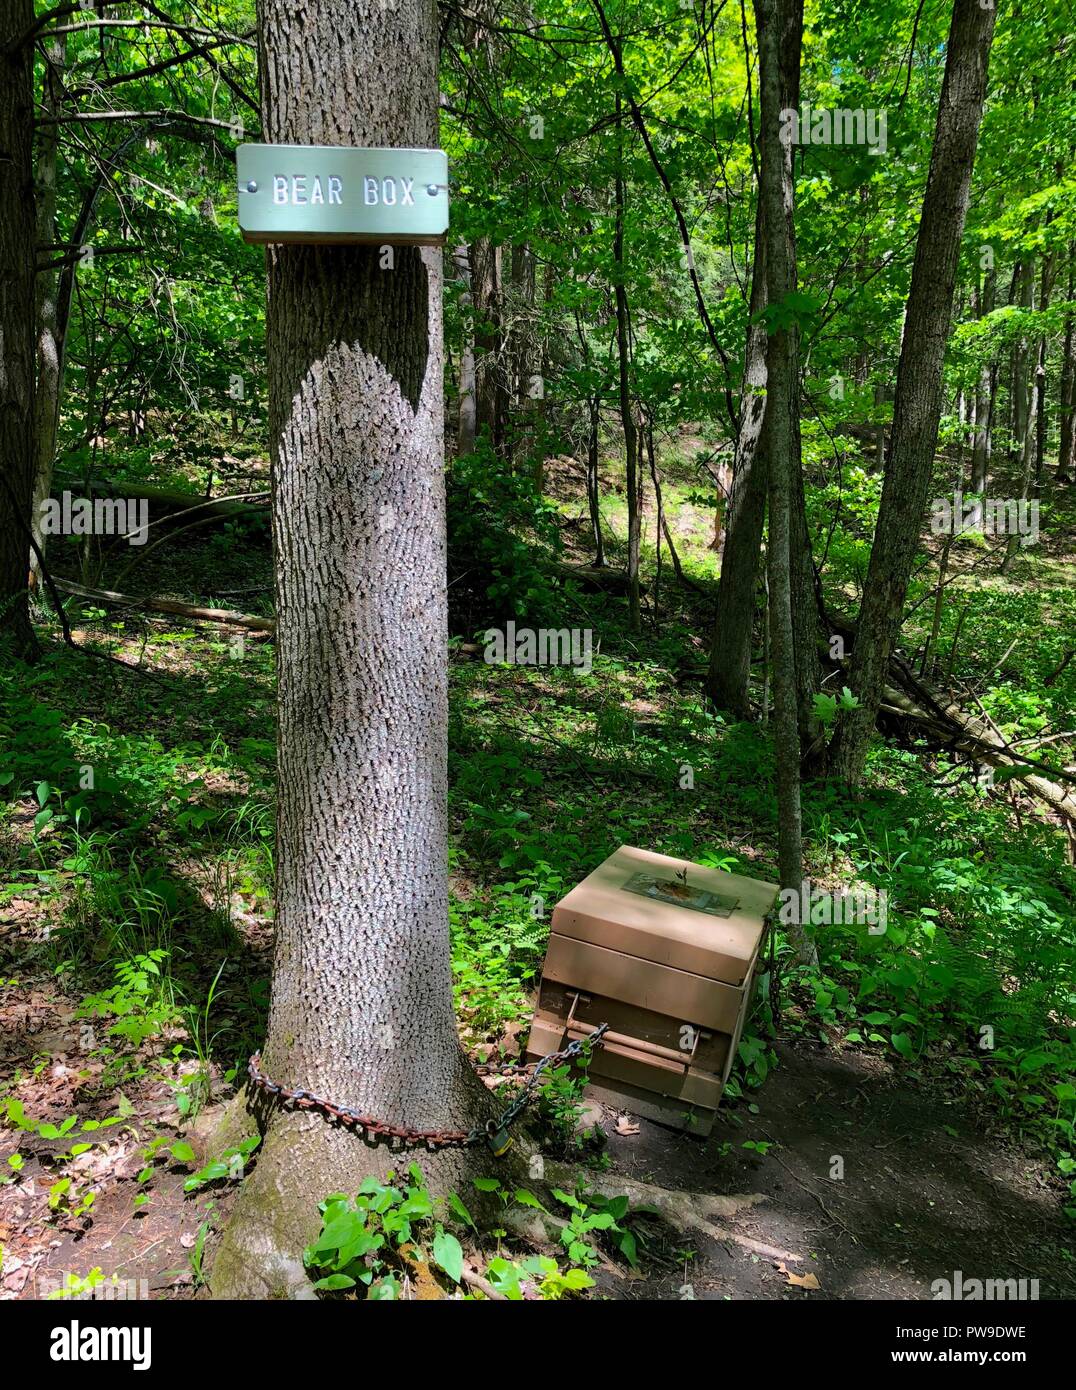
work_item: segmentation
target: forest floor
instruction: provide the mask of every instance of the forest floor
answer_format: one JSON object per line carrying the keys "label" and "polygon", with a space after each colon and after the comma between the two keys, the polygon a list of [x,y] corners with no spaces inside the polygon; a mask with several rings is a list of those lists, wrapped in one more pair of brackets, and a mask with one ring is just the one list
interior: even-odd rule
{"label": "forest floor", "polygon": [[[721,1196],[721,1233],[665,1232],[638,1272],[610,1259],[597,1271],[598,1295],[627,1299],[927,1299],[936,1279],[1037,1278],[1040,1299],[1076,1298],[1071,1225],[1060,1212],[1048,1164],[997,1126],[986,1126],[958,1093],[932,1085],[910,1085],[885,1062],[854,1051],[841,1053],[802,1041],[777,1045],[779,1064],[751,1105],[726,1110],[708,1140],[685,1136],[640,1117],[622,1121],[612,1109],[603,1115],[610,1165],[603,1178],[615,1189],[617,1176],[676,1192]],[[98,1105],[85,1103],[87,1081],[101,1073],[95,1058],[81,1055],[77,1002],[46,977],[5,992],[0,1010],[0,1079],[19,1066],[33,1074],[17,1088],[26,1110],[60,1127],[68,1115],[123,1113],[114,1141],[96,1146],[67,1168],[79,1184],[93,1184],[93,1211],[81,1217],[48,1208],[57,1144],[36,1138],[21,1147],[27,1164],[17,1180],[0,1188],[0,1298],[45,1298],[74,1273],[84,1279],[94,1267],[139,1283],[143,1297],[187,1298],[198,1290],[213,1243],[237,1192],[226,1180],[194,1194],[183,1189],[191,1167],[179,1161],[154,1163],[151,1190],[143,1178],[146,1148],[156,1139],[179,1140],[185,1131],[172,1088],[149,1070]],[[0,923],[0,944],[9,946],[12,922]],[[144,1208],[134,1206],[138,1192],[152,1191]],[[49,1062],[35,1072],[30,1061],[48,1055]],[[839,1158],[843,1177],[830,1177]]]}
{"label": "forest floor", "polygon": [[[1073,881],[1060,834],[1009,786],[984,793],[962,769],[931,750],[887,746],[873,760],[871,791],[855,803],[823,786],[805,789],[807,867],[814,882],[886,887],[891,927],[884,941],[828,932],[819,973],[788,973],[782,1018],[755,1014],[712,1136],[701,1142],[647,1122],[606,1120],[607,1146],[587,1174],[722,1196],[721,1236],[656,1234],[639,1273],[608,1259],[598,1271],[598,1294],[616,1298],[929,1298],[934,1279],[1038,1278],[1043,1299],[1076,1295],[1071,1216],[1066,1216],[1072,1119]],[[193,1112],[225,1094],[264,1032],[272,935],[274,727],[271,642],[236,631],[83,604],[74,633],[164,677],[164,686],[115,670],[53,640],[33,673],[0,689],[0,728],[11,750],[10,798],[0,822],[0,1122],[0,1299],[43,1297],[64,1274],[111,1273],[146,1281],[150,1297],[192,1297],[239,1184],[211,1173],[187,1191],[197,1165],[183,1138]],[[769,744],[757,725],[727,725],[704,708],[698,684],[706,653],[707,600],[677,590],[665,565],[658,616],[647,607],[643,634],[626,633],[619,599],[575,592],[566,604],[602,641],[592,673],[492,666],[474,658],[471,596],[455,584],[451,692],[451,929],[461,1037],[476,1056],[511,1055],[526,1030],[549,923],[531,911],[536,895],[549,904],[623,842],[772,879],[776,853]],[[1003,668],[983,697],[1008,730],[1027,717],[1072,729],[1073,671],[1043,687],[1072,626],[1074,557],[1056,546],[1048,565],[953,585],[940,640],[958,645],[965,604],[973,673]],[[125,590],[268,613],[270,559],[263,536],[232,531],[148,556]],[[716,575],[711,513],[671,478],[682,559],[704,589]],[[553,467],[549,480],[572,560],[586,558],[578,480]],[[86,822],[73,813],[79,767],[99,773]],[[978,1037],[985,1024],[998,1032],[997,1050],[984,1054]],[[67,555],[55,555],[58,573],[80,578]],[[1013,694],[1013,669],[1035,696]],[[615,523],[615,479],[606,480]]]}

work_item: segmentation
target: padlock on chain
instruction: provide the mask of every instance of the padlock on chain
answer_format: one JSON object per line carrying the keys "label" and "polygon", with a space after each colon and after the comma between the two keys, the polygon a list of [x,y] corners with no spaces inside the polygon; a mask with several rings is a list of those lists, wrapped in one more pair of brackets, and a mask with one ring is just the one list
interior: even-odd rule
{"label": "padlock on chain", "polygon": [[494,1157],[502,1157],[512,1145],[512,1138],[506,1126],[494,1120],[489,1120],[486,1126],[487,1141]]}

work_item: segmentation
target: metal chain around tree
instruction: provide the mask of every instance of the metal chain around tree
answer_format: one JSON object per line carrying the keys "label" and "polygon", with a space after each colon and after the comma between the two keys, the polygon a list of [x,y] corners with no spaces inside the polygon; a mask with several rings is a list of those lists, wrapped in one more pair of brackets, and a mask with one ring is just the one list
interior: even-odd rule
{"label": "metal chain around tree", "polygon": [[467,1131],[442,1129],[424,1130],[390,1124],[333,1102],[304,1088],[289,1088],[262,1073],[260,1053],[252,1054],[248,1064],[248,1075],[252,1086],[281,1102],[299,1109],[316,1111],[374,1139],[397,1143],[401,1147],[422,1145],[431,1151],[455,1147],[468,1147],[486,1141],[495,1156],[501,1157],[512,1144],[509,1129],[533,1098],[542,1073],[553,1066],[571,1061],[601,1045],[609,1023],[603,1023],[584,1039],[574,1040],[561,1050],[548,1054],[535,1063],[523,1065],[508,1064],[502,1067],[485,1063],[477,1069],[482,1075],[499,1074],[512,1078],[522,1077],[530,1073],[522,1090],[497,1119],[490,1119],[484,1127],[475,1127]]}

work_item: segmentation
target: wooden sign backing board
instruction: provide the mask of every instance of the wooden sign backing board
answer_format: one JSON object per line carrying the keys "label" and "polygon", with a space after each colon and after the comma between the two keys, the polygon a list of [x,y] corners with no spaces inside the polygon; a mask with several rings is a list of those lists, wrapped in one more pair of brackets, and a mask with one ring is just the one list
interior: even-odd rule
{"label": "wooden sign backing board", "polygon": [[255,243],[442,245],[448,230],[449,212],[447,156],[443,150],[392,148],[370,149],[330,146],[244,144],[237,148],[238,218],[244,241]]}

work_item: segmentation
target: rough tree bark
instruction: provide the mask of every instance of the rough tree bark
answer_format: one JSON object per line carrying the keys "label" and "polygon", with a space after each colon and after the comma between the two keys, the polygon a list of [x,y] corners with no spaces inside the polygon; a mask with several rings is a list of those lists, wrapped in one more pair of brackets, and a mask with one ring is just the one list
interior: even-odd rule
{"label": "rough tree bark", "polygon": [[16,655],[31,657],[37,646],[29,615],[27,530],[29,526],[33,483],[35,366],[34,353],[35,261],[35,224],[32,155],[33,105],[33,43],[14,44],[34,23],[34,0],[0,0],[0,467],[5,485],[0,488],[0,634],[9,637]]}
{"label": "rough tree bark", "polygon": [[[397,246],[394,269],[381,269],[378,247],[281,246],[268,251],[268,381],[274,494],[279,700],[279,807],[276,938],[271,1007],[263,1064],[266,1074],[391,1123],[418,1128],[469,1128],[488,1115],[488,1095],[461,1051],[453,1016],[447,914],[447,640],[442,411],[441,251]],[[434,0],[405,0],[386,8],[375,0],[259,0],[264,135],[269,142],[428,147],[437,144],[437,47]],[[218,1297],[284,1296],[305,1286],[300,1253],[317,1226],[316,1200],[334,1190],[354,1191],[362,1176],[398,1165],[399,1160],[315,1114],[274,1109],[255,1170],[245,1183],[213,1267],[212,1292]],[[460,1181],[476,1149],[417,1155],[439,1191]]]}
{"label": "rough tree bark", "polygon": [[[802,882],[802,849],[800,791],[800,737],[797,713],[796,654],[793,629],[796,469],[798,436],[798,329],[795,322],[770,324],[765,415],[767,420],[769,534],[767,552],[770,611],[770,643],[774,696],[774,735],[778,805],[779,872],[781,887],[799,893]],[[799,69],[803,16],[802,0],[756,0],[755,9],[759,56],[760,110],[760,194],[766,251],[766,306],[778,306],[796,287],[792,147],[781,138],[781,117],[790,69]],[[800,924],[789,923],[789,933],[799,959],[808,960],[813,952]]]}
{"label": "rough tree bark", "polygon": [[974,0],[955,0],[932,154],[918,236],[896,384],[893,427],[880,508],[849,673],[849,683],[859,706],[840,717],[831,752],[831,772],[850,785],[861,781],[870,737],[876,720],[887,666],[901,627],[903,606],[929,494],[941,410],[942,370],[980,122],[986,93],[988,61],[997,11]]}
{"label": "rough tree bark", "polygon": [[[758,318],[767,303],[767,257],[766,206],[760,192],[755,231],[755,258],[749,308],[750,314],[730,499],[707,682],[708,693],[715,705],[745,719],[750,713],[749,680],[757,585],[768,483],[768,461],[772,447],[771,427],[766,418],[767,358],[769,343],[765,324]],[[793,410],[789,447],[791,451],[791,581],[798,724],[805,748],[813,729],[813,699],[821,680],[818,640],[820,634],[802,475],[798,403]],[[799,101],[799,49],[780,53],[778,110],[795,109]],[[790,210],[795,196],[791,157],[783,168],[783,197]],[[796,285],[795,239],[791,221],[787,246],[791,287]],[[798,381],[798,344],[794,377]]]}

